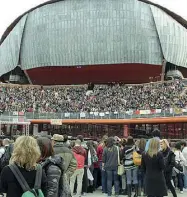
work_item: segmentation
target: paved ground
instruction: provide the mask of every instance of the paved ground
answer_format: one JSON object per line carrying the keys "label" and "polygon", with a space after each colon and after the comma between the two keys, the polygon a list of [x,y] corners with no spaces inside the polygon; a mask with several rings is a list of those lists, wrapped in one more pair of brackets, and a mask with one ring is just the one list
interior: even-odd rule
{"label": "paved ground", "polygon": [[[106,195],[104,194],[102,194],[101,190],[98,190],[92,194],[86,194],[85,197],[106,197]],[[177,196],[180,197],[187,197],[187,192],[185,192],[182,194],[181,195],[178,191],[177,194]],[[172,194],[170,193],[168,193],[168,197],[172,197]],[[124,195],[120,195],[120,197],[123,197],[121,196],[126,197]],[[133,194],[132,197],[134,196]]]}
{"label": "paved ground", "polygon": [[[106,197],[106,195],[102,194],[100,190],[97,191],[92,194],[86,194],[86,196],[84,197]],[[177,196],[180,197],[187,197],[187,192],[182,193],[184,194],[177,193]],[[170,193],[167,194],[169,195],[167,196],[172,197],[172,194]],[[122,195],[120,196],[122,197]],[[133,195],[131,196],[133,197]]]}

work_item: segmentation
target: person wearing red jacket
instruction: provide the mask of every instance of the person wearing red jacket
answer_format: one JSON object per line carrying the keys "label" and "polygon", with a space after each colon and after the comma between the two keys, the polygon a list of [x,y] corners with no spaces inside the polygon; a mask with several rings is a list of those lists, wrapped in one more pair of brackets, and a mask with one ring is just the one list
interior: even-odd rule
{"label": "person wearing red jacket", "polygon": [[77,178],[77,196],[79,197],[81,196],[82,188],[82,184],[84,173],[84,168],[86,156],[86,150],[81,146],[81,142],[78,138],[75,142],[75,145],[72,150],[75,157],[77,161],[77,168],[73,175],[70,178],[70,183],[71,195],[73,196],[75,182]]}
{"label": "person wearing red jacket", "polygon": [[106,141],[108,137],[107,136],[103,136],[102,140],[98,147],[97,148],[97,154],[100,168],[101,172],[101,176],[102,188],[102,192],[106,194],[107,194],[107,184],[106,171],[103,169],[102,164],[103,151],[106,145]]}

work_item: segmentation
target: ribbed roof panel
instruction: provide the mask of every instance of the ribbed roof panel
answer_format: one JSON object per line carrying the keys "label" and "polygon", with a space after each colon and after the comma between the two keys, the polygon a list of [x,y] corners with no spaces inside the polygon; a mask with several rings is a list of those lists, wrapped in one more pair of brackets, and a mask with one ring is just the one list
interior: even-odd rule
{"label": "ribbed roof panel", "polygon": [[25,31],[21,58],[21,62],[25,69],[36,67],[47,66],[51,65],[58,66],[75,66],[82,65],[105,64],[130,63],[161,64],[162,60],[162,55],[156,30],[150,7],[148,4],[141,3],[135,0],[134,1],[130,0],[101,0],[103,1],[94,0],[90,1],[86,0],[73,1],[75,0],[68,0],[66,1],[44,6],[30,13],[28,19]]}
{"label": "ribbed roof panel", "polygon": [[27,16],[28,15],[24,15],[17,25],[15,27],[10,33],[9,35],[1,45],[0,48],[0,75],[1,75],[8,72],[12,70],[18,65],[19,61],[20,47],[21,49],[22,36],[24,29]]}
{"label": "ribbed roof panel", "polygon": [[170,16],[166,14],[165,13],[165,12],[154,6],[151,6],[151,8],[155,22],[159,37],[164,56],[167,61],[173,64],[184,67],[187,67],[187,29],[183,27]]}

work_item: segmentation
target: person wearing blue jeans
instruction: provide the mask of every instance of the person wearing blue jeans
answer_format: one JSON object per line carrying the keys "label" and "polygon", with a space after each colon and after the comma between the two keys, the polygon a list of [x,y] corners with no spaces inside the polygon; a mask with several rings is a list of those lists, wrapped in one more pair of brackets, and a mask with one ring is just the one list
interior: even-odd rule
{"label": "person wearing blue jeans", "polygon": [[119,148],[115,145],[115,141],[114,138],[111,137],[107,139],[107,145],[104,149],[103,153],[103,157],[102,161],[103,161],[102,165],[102,169],[106,171],[107,179],[107,190],[108,196],[111,196],[112,194],[112,185],[114,182],[115,189],[115,193],[116,197],[118,197],[119,193],[119,177],[117,173],[118,166]]}
{"label": "person wearing blue jeans", "polygon": [[117,173],[117,169],[115,170],[108,170],[106,171],[107,177],[107,190],[108,196],[112,196],[112,185],[114,182],[115,194],[117,197],[119,194],[119,189],[120,191],[119,184],[119,177]]}
{"label": "person wearing blue jeans", "polygon": [[186,192],[187,190],[187,174],[184,174],[184,188]]}
{"label": "person wearing blue jeans", "polygon": [[181,193],[183,192],[183,185],[184,187],[183,182],[183,174],[181,173],[177,173],[178,185],[179,188]]}
{"label": "person wearing blue jeans", "polygon": [[142,191],[145,195],[144,181],[144,173],[142,169],[141,168],[140,166],[138,169],[138,184],[139,188],[138,195],[141,196]]}
{"label": "person wearing blue jeans", "polygon": [[[127,170],[126,171],[127,185],[129,187],[131,187],[132,182],[135,187],[135,191],[136,189],[135,194],[137,197],[138,195],[138,169],[136,166],[135,168]],[[128,196],[130,197],[130,195]]]}
{"label": "person wearing blue jeans", "polygon": [[127,189],[128,197],[131,197],[132,193],[132,183],[134,184],[135,190],[135,195],[133,196],[137,197],[138,195],[138,170],[137,166],[135,166],[133,159],[133,152],[136,151],[136,146],[134,142],[134,140],[132,136],[129,136],[127,139],[127,141],[122,153],[122,156],[124,161],[124,165],[126,173],[127,185]]}
{"label": "person wearing blue jeans", "polygon": [[107,177],[106,172],[102,167],[102,162],[100,162],[101,177],[102,191],[103,193],[107,194]]}

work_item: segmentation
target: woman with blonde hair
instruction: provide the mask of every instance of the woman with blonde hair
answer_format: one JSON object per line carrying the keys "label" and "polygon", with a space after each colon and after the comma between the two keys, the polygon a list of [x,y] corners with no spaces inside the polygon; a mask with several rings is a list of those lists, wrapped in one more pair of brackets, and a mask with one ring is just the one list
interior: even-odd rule
{"label": "woman with blonde hair", "polygon": [[153,138],[153,139],[150,140],[148,151],[143,154],[142,159],[142,167],[145,173],[145,192],[148,197],[160,197],[167,196],[167,191],[165,179],[164,174],[164,161],[163,156],[161,152],[159,152],[160,147],[160,143],[158,139]]}
{"label": "woman with blonde hair", "polygon": [[[7,197],[21,197],[24,192],[22,188],[14,174],[11,169],[12,166],[15,165],[21,173],[30,188],[33,189],[35,184],[36,174],[37,170],[38,172],[38,167],[37,162],[40,157],[40,150],[36,140],[32,137],[28,136],[22,136],[18,138],[17,139],[14,145],[14,149],[10,160],[10,165],[5,167],[2,172],[1,174],[0,185],[0,192],[8,194],[7,195]],[[45,173],[42,172],[41,181],[41,185],[40,189],[44,192],[46,191],[46,178]]]}

